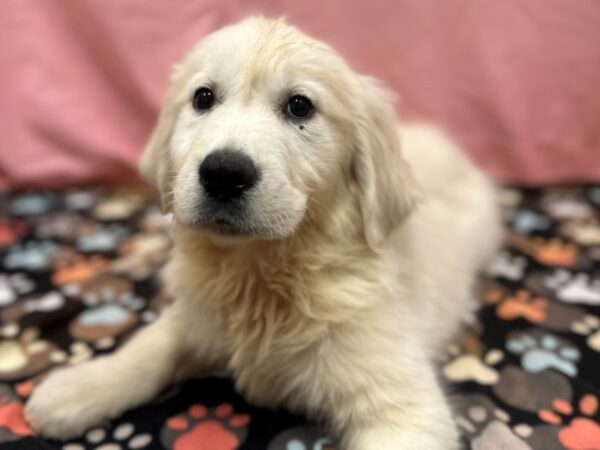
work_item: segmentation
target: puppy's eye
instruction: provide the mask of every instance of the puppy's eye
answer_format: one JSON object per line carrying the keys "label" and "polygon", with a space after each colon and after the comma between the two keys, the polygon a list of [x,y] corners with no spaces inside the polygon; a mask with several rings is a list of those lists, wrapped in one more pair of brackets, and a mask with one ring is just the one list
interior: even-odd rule
{"label": "puppy's eye", "polygon": [[193,99],[193,105],[196,110],[205,110],[209,109],[213,106],[215,101],[215,97],[213,91],[206,87],[201,87],[195,91]]}
{"label": "puppy's eye", "polygon": [[297,118],[304,118],[308,116],[313,110],[313,106],[310,100],[303,96],[299,95],[295,95],[290,98],[287,103],[286,108],[286,112],[290,117]]}

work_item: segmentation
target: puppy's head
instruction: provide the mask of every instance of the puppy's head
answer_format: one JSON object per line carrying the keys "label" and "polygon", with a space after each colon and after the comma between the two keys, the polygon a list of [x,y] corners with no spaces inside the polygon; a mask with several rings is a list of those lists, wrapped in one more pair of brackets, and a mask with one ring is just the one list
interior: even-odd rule
{"label": "puppy's head", "polygon": [[388,95],[370,79],[354,74],[333,50],[280,21],[253,18],[218,31],[202,40],[174,71],[171,87],[157,125],[144,152],[140,166],[141,173],[159,189],[165,209],[172,211],[178,223],[221,235],[253,238],[274,239],[291,236],[321,198],[336,203],[336,195],[353,195],[363,223],[366,242],[373,247],[380,245],[414,204],[413,182],[400,152],[394,114]]}

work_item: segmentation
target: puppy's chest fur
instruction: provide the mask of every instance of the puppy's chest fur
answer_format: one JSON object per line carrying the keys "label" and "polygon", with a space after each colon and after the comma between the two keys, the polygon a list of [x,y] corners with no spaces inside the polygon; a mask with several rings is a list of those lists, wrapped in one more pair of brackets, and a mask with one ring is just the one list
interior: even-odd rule
{"label": "puppy's chest fur", "polygon": [[[219,326],[219,336],[227,356],[229,368],[234,372],[237,387],[252,400],[260,403],[273,402],[275,391],[279,394],[279,401],[290,400],[305,389],[305,385],[315,380],[309,374],[319,377],[319,365],[323,363],[324,347],[328,347],[337,327],[350,320],[367,304],[374,291],[373,280],[355,278],[352,268],[328,263],[321,258],[294,256],[276,259],[258,259],[237,253],[217,252],[210,248],[204,247],[177,253],[171,262],[170,272],[177,293],[184,293],[185,301],[199,302],[214,314]],[[302,379],[296,377],[302,371]],[[303,370],[297,370],[300,364]]]}

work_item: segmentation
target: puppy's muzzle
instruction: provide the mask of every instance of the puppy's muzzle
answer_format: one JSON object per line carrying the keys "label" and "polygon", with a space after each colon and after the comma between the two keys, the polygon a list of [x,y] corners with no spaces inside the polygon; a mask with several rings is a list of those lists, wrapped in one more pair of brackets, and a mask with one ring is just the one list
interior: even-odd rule
{"label": "puppy's muzzle", "polygon": [[209,154],[200,165],[199,172],[199,181],[208,196],[219,201],[227,201],[239,198],[245,192],[251,189],[257,184],[259,177],[259,172],[251,158],[243,153],[231,150],[217,150]]}

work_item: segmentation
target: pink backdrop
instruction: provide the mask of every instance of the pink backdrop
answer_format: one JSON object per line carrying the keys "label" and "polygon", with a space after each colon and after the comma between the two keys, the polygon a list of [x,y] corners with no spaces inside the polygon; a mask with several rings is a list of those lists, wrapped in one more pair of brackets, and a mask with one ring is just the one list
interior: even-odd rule
{"label": "pink backdrop", "polygon": [[290,21],[337,47],[358,70],[379,77],[400,94],[399,110],[403,113],[429,118],[444,126],[485,167],[500,180],[532,184],[557,181],[600,180],[600,0],[416,0],[386,1],[310,0],[278,1],[138,0],[118,1],[96,0],[22,0],[0,2],[0,189],[131,180],[139,153],[153,124],[166,89],[170,68],[197,39],[222,25],[257,11],[272,16],[286,15]]}

